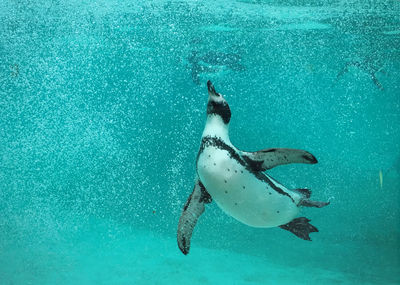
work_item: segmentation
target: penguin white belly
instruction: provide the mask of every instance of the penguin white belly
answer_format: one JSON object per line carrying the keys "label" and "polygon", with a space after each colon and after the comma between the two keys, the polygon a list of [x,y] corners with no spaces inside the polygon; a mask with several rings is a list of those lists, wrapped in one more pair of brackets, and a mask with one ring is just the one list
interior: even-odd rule
{"label": "penguin white belly", "polygon": [[[230,157],[228,151],[213,146],[209,146],[204,149],[198,159],[197,166],[198,176],[213,199],[223,211],[243,223],[255,227],[276,227],[287,223],[294,219],[298,213],[299,209],[296,204],[299,198],[298,194],[284,188],[283,189],[286,193],[290,193],[291,197],[279,193],[264,181],[257,178],[254,174],[250,172],[234,158]],[[279,185],[282,190],[283,186]]]}

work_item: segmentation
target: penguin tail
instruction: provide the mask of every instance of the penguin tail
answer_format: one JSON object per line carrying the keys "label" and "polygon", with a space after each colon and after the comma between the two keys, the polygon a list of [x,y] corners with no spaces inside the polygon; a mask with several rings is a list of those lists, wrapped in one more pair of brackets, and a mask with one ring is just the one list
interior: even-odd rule
{"label": "penguin tail", "polygon": [[290,222],[284,225],[278,226],[282,229],[289,231],[301,239],[311,241],[311,239],[308,235],[313,232],[318,232],[318,229],[314,226],[309,223],[311,221],[307,218],[303,217],[299,217],[294,219]]}

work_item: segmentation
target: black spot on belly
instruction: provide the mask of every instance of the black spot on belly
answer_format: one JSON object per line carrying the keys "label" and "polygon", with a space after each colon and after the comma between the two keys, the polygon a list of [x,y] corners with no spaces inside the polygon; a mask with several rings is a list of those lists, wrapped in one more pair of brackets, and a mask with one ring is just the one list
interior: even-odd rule
{"label": "black spot on belly", "polygon": [[277,213],[280,213],[278,210]]}
{"label": "black spot on belly", "polygon": [[244,186],[243,186],[242,185],[243,189],[247,188]]}
{"label": "black spot on belly", "polygon": [[227,180],[224,180],[225,183],[227,183]]}
{"label": "black spot on belly", "polygon": [[216,163],[214,163],[214,166],[216,166]]}
{"label": "black spot on belly", "polygon": [[272,195],[271,191],[270,193],[269,191],[269,195]]}
{"label": "black spot on belly", "polygon": [[243,173],[242,169],[241,172],[242,173]]}
{"label": "black spot on belly", "polygon": [[228,167],[227,171],[229,172],[230,170]]}
{"label": "black spot on belly", "polygon": [[237,170],[235,170],[235,173],[237,173]]}
{"label": "black spot on belly", "polygon": [[227,193],[229,192],[225,190],[226,195]]}
{"label": "black spot on belly", "polygon": [[235,203],[236,206],[239,204]]}

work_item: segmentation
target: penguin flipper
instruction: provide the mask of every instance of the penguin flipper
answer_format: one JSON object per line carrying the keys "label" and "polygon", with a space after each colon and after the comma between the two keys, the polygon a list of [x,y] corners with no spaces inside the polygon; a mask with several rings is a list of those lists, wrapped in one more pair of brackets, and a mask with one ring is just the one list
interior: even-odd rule
{"label": "penguin flipper", "polygon": [[384,90],[383,86],[379,81],[375,74],[376,73],[371,73],[370,75],[371,79],[376,86],[381,90]]}
{"label": "penguin flipper", "polygon": [[279,148],[271,148],[253,152],[243,152],[242,156],[254,171],[264,171],[272,168],[276,166],[294,163],[299,163],[314,164],[318,162],[316,158],[310,153],[306,151],[297,149]]}
{"label": "penguin flipper", "polygon": [[205,204],[211,203],[212,199],[210,195],[206,190],[204,186],[199,179],[197,179],[194,187],[193,191],[185,204],[179,221],[177,234],[177,238],[178,246],[182,253],[186,255],[189,253],[190,247],[190,242],[193,231],[199,217],[201,216],[205,209]]}
{"label": "penguin flipper", "polygon": [[284,225],[278,226],[283,229],[291,232],[301,239],[311,241],[311,239],[308,235],[313,232],[318,232],[318,229],[314,226],[308,222],[312,221],[304,217],[300,217],[294,219],[290,222]]}

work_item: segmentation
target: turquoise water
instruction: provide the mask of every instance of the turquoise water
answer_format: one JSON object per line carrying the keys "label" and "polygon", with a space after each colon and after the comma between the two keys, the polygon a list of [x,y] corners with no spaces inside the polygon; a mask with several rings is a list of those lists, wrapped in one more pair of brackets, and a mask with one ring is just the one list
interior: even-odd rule
{"label": "turquoise water", "polygon": [[[2,0],[0,7],[0,284],[347,284],[399,284],[400,279],[400,1],[221,1],[20,1]],[[252,151],[272,147],[305,148],[319,159],[315,166],[295,164],[275,168],[268,173],[290,188],[312,188],[314,199],[332,202],[327,208],[303,208],[301,215],[309,217],[320,232],[311,234],[312,242],[306,242],[279,228],[265,229],[249,228],[226,215],[213,203],[208,205],[194,232],[190,255],[184,256],[176,246],[176,229],[181,210],[192,189],[195,175],[195,161],[205,120],[208,79],[212,80],[218,92],[224,94],[232,110],[230,129],[231,140],[238,148]]]}

